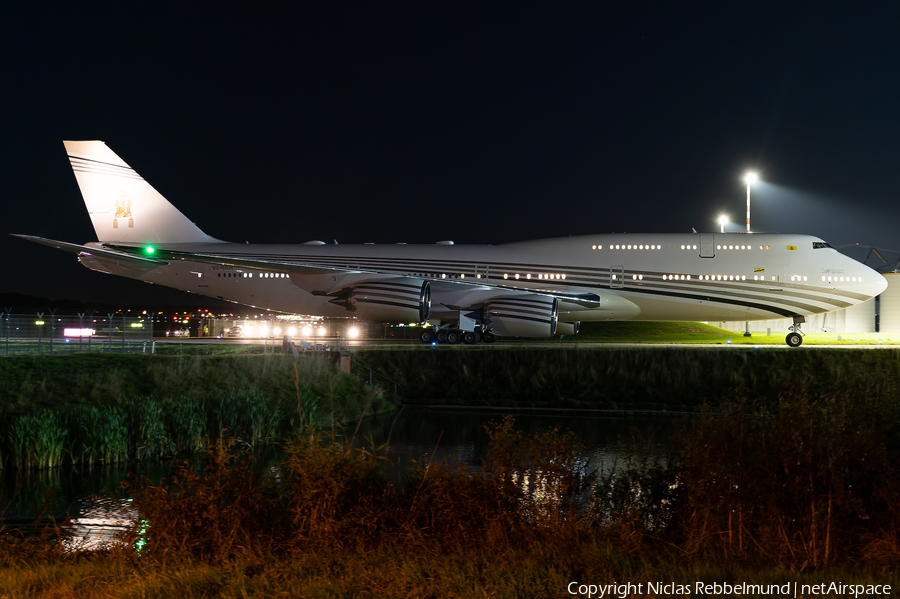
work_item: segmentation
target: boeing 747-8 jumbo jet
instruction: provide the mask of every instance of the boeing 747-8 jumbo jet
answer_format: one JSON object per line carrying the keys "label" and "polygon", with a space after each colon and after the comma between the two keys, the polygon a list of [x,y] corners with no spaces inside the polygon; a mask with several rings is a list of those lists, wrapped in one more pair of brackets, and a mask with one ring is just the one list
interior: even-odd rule
{"label": "boeing 747-8 jumbo jet", "polygon": [[19,237],[78,254],[79,261],[88,268],[270,310],[325,316],[354,316],[367,321],[433,324],[421,334],[422,342],[494,342],[498,336],[541,337],[575,333],[582,321],[640,320],[645,321],[743,321],[790,317],[794,321],[785,342],[792,347],[801,345],[803,317],[847,307],[872,299],[888,286],[879,273],[843,255],[817,237],[788,234],[600,234],[494,245],[455,245],[449,241],[428,245],[332,245],[317,241],[293,245],[227,243],[206,235],[101,141],[65,141],[65,147],[99,241],[80,245],[25,235]]}

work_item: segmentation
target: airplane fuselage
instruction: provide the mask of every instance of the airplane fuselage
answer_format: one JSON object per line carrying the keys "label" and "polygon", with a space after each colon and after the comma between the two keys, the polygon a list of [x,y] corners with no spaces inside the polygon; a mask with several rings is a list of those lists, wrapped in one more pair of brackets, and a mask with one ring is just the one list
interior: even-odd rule
{"label": "airplane fuselage", "polygon": [[[804,235],[727,233],[723,234],[613,234],[580,236],[496,245],[377,245],[373,244],[287,245],[216,243],[159,245],[177,254],[206,256],[207,262],[174,259],[169,265],[142,271],[83,255],[80,261],[90,268],[267,309],[335,316],[352,315],[323,295],[374,276],[395,276],[429,281],[433,297],[431,317],[449,316],[454,310],[443,309],[444,304],[467,304],[488,290],[527,291],[561,297],[559,321],[624,320],[754,320],[821,313],[850,306],[875,296],[883,287],[883,278],[872,270],[829,247],[818,238]],[[321,266],[320,272],[310,271],[310,265]],[[260,271],[259,264],[265,264],[268,272]]]}

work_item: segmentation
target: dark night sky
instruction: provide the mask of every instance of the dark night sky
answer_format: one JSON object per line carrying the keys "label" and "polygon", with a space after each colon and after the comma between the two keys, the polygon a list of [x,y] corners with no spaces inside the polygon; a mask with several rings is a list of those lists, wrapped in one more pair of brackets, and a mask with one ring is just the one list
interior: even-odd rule
{"label": "dark night sky", "polygon": [[[267,3],[252,7],[206,2],[172,11],[131,3],[112,5],[18,3],[4,8],[0,23],[1,125],[6,156],[0,163],[3,233],[26,233],[81,243],[95,238],[62,145],[62,139],[101,139],[209,234],[230,241],[299,242],[315,239],[344,242],[493,242],[614,231],[691,232],[717,229],[714,219],[722,210],[741,223],[744,210],[743,170],[755,166],[765,181],[753,194],[753,230],[816,234],[834,245],[855,243],[899,249],[900,60],[899,11],[886,2],[851,8],[849,3],[628,2],[565,8],[484,7],[479,4]],[[2,235],[0,291],[129,302],[160,289],[87,271],[70,255]]]}

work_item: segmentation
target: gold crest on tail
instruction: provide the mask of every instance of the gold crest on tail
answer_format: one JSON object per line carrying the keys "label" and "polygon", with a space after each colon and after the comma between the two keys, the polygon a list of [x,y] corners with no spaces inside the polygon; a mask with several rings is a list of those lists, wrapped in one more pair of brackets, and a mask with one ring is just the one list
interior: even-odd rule
{"label": "gold crest on tail", "polygon": [[128,218],[128,228],[133,228],[134,226],[133,216],[131,210],[131,200],[117,199],[116,202],[116,211],[114,216],[113,225],[114,230],[118,228],[118,218]]}

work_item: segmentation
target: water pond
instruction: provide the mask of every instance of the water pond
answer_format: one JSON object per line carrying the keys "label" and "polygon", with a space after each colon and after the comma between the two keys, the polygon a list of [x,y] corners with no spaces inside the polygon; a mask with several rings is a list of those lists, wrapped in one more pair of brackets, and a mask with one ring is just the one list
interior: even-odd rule
{"label": "water pond", "polygon": [[[66,537],[73,546],[89,546],[112,539],[133,517],[120,485],[131,475],[144,476],[157,483],[171,472],[170,462],[132,463],[102,466],[66,467],[32,471],[0,470],[0,522],[18,527],[29,527],[37,520],[44,523],[69,519],[73,524],[66,529]],[[366,420],[354,434],[354,427],[334,430],[336,437],[354,438],[354,445],[377,451],[389,459],[388,473],[399,481],[402,477],[402,470],[413,466],[414,462],[447,461],[478,468],[489,441],[483,425],[503,418],[503,411],[476,412],[447,409],[412,409],[406,408],[397,417]],[[552,427],[571,430],[585,447],[587,468],[606,470],[625,461],[624,453],[645,451],[655,460],[668,454],[672,432],[686,421],[679,418],[641,418],[605,417],[591,413],[574,416],[549,413],[538,415],[515,415],[515,428],[527,434],[541,433]],[[281,457],[278,447],[269,449],[262,458],[275,462]]]}

